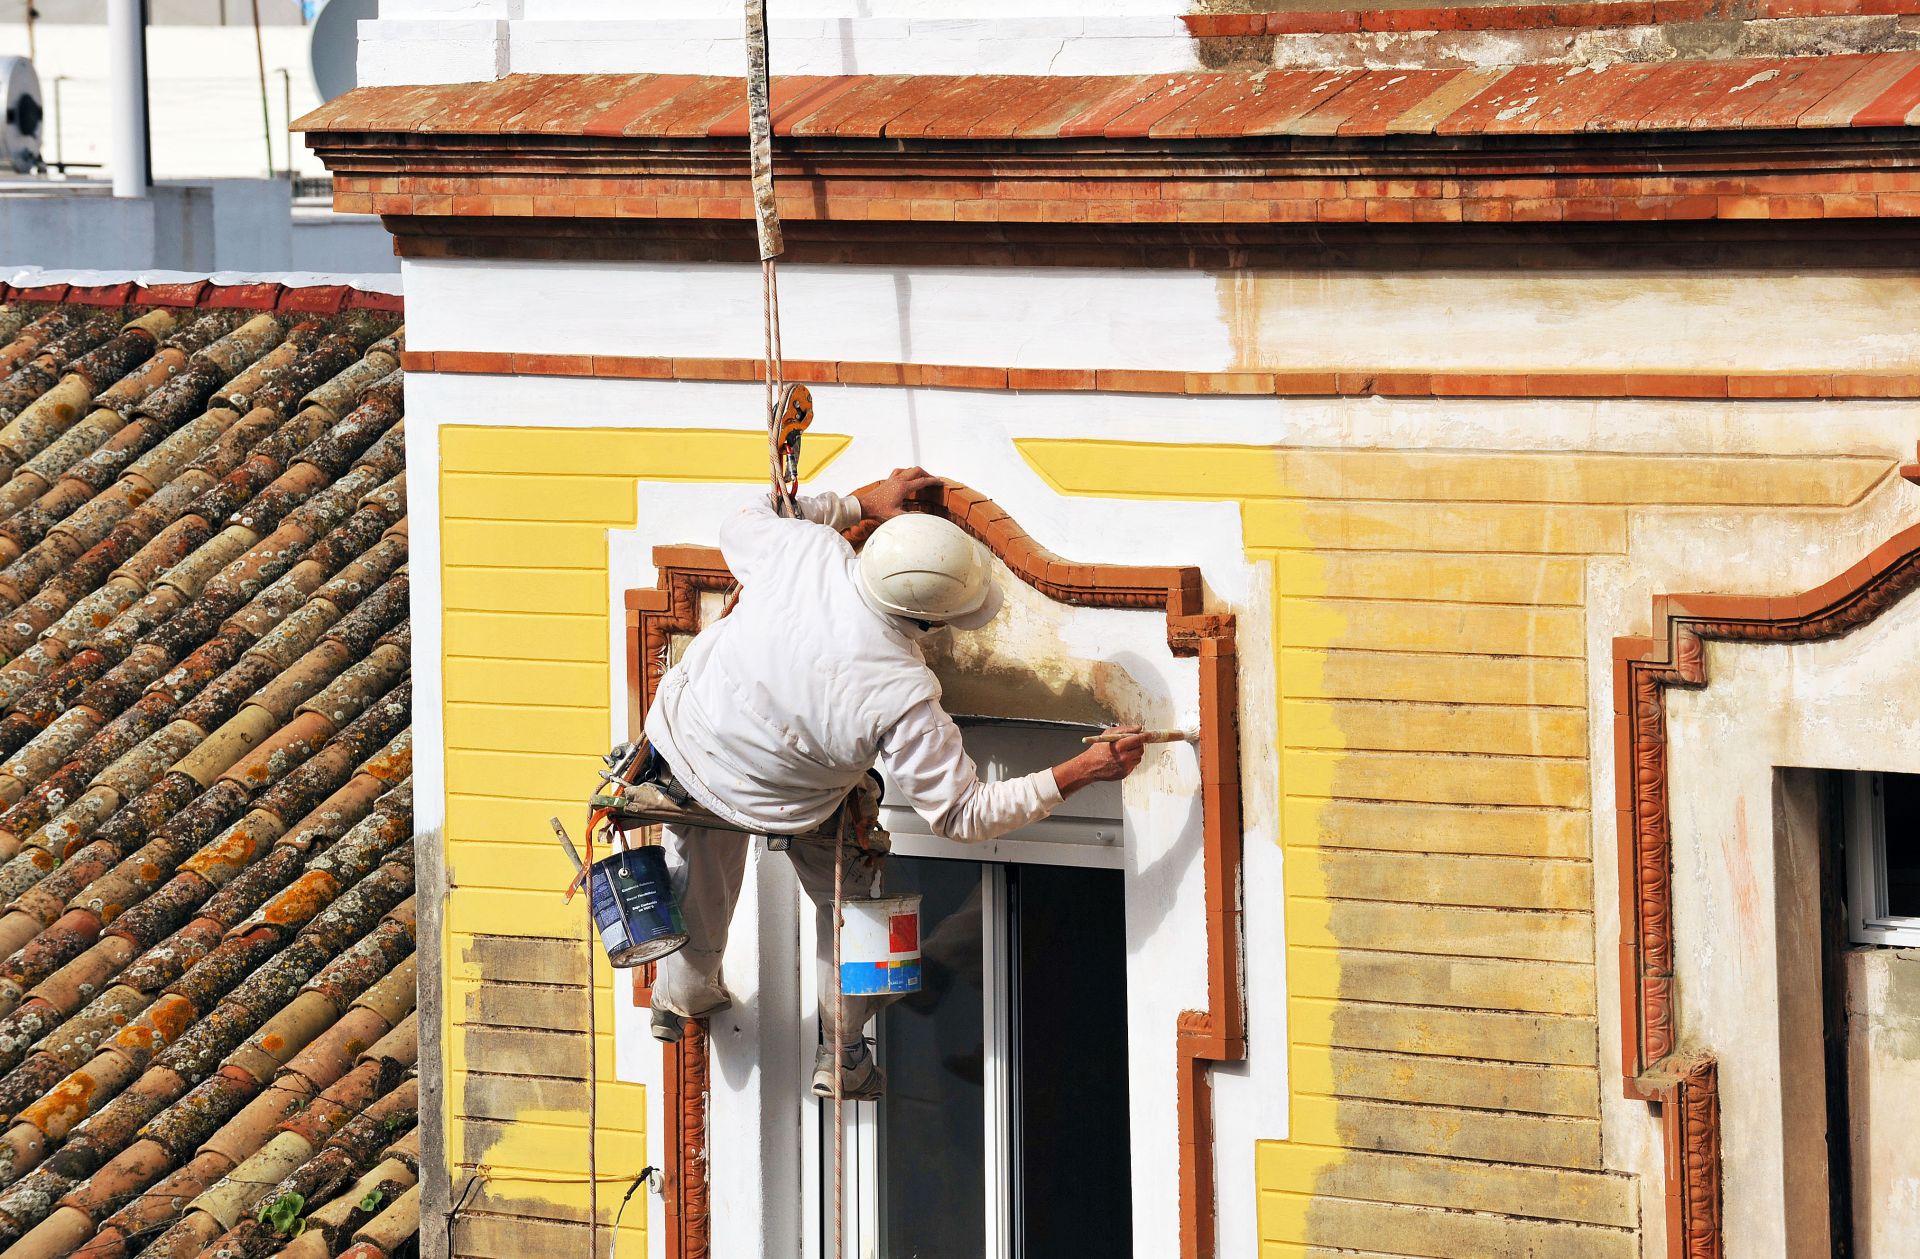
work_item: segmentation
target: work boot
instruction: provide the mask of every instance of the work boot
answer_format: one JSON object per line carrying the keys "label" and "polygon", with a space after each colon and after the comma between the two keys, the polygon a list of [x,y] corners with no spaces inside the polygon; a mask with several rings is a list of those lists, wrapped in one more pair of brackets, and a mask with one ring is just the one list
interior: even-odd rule
{"label": "work boot", "polygon": [[667,1009],[655,1007],[651,1010],[650,1030],[653,1037],[660,1042],[671,1044],[680,1042],[684,1036],[686,1019],[682,1016]]}
{"label": "work boot", "polygon": [[[874,1101],[881,1097],[885,1089],[885,1074],[873,1057],[866,1042],[862,1041],[842,1048],[837,1055],[843,1098],[849,1101]],[[834,1051],[824,1045],[817,1050],[812,1086],[813,1095],[830,1100],[834,1092]]]}

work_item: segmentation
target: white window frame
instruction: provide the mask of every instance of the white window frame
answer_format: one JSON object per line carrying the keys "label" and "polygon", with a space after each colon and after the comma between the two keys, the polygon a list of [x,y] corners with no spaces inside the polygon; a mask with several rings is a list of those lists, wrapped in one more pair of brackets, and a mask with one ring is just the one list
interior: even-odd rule
{"label": "white window frame", "polygon": [[[892,853],[899,856],[940,858],[993,863],[1029,863],[1057,866],[1123,869],[1125,862],[1119,783],[1099,783],[1086,788],[1050,816],[1009,835],[982,843],[966,844],[934,836],[923,819],[897,798],[890,784],[881,807],[881,824],[890,832]],[[965,733],[981,732],[1004,740],[999,744],[973,748],[983,782],[995,782],[1032,772],[1068,753],[1075,739],[1050,747],[1028,741],[1031,737],[1077,736],[1096,727],[1033,720],[962,716],[956,719]]]}
{"label": "white window frame", "polygon": [[1884,774],[1876,771],[1854,771],[1845,797],[1846,819],[1845,856],[1847,865],[1849,934],[1853,944],[1904,947],[1920,946],[1920,917],[1892,915],[1888,911],[1886,836],[1884,800]]}
{"label": "white window frame", "polygon": [[[1017,1085],[1012,1067],[1012,1001],[1007,938],[1010,934],[1008,881],[1004,864],[980,864],[983,955],[983,1111],[984,1259],[1013,1259],[1016,1215],[1012,1153],[1019,1148]],[[879,1169],[887,1153],[881,1149],[878,1102],[845,1103],[845,1161],[849,1173],[842,1192],[846,1252],[842,1259],[862,1259],[874,1252],[862,1243],[881,1234]],[[832,1105],[807,1096],[802,1102],[802,1187],[804,1199],[803,1259],[820,1259],[831,1234],[824,1195],[830,1178]],[[813,967],[802,967],[802,1009],[811,1009],[817,998],[817,976]],[[815,941],[814,914],[802,913],[801,955],[811,957]],[[806,1046],[803,1079],[812,1077],[813,1049]]]}
{"label": "white window frame", "polygon": [[[1013,1031],[1010,896],[1007,864],[1123,869],[1125,858],[1119,784],[1088,791],[1048,819],[990,843],[966,844],[935,837],[913,811],[893,803],[890,786],[880,820],[890,833],[893,856],[961,861],[977,865],[982,877],[983,1061],[985,1251],[981,1259],[1015,1259],[1018,1215],[1013,1159],[1020,1148],[1018,1084],[1012,1061]],[[879,1173],[882,1158],[877,1103],[846,1102],[845,1158],[849,1173],[843,1192],[846,1252],[840,1259],[868,1259],[860,1243],[881,1236]],[[832,1232],[824,1197],[831,1171],[831,1105],[806,1095],[801,1102],[802,1259],[825,1259]],[[1011,738],[1015,759],[1007,762],[996,747],[975,748],[982,777],[992,782],[1034,769],[1032,748],[1019,749],[1024,731],[1048,728],[1055,735],[1080,733],[1082,728],[1066,723],[986,718],[959,718],[963,729],[996,728]],[[799,957],[815,957],[816,925],[811,907],[801,904]],[[816,1009],[818,982],[815,966],[801,966],[801,1009]],[[814,1044],[802,1045],[802,1079],[812,1079]]]}

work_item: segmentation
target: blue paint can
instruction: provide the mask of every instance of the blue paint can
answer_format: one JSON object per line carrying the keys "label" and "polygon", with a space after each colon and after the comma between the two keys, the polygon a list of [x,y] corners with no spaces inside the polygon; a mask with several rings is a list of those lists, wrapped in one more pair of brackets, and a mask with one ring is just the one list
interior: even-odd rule
{"label": "blue paint can", "polygon": [[921,989],[920,898],[919,894],[844,902],[841,936],[840,986],[844,996],[885,996],[917,992]]}
{"label": "blue paint can", "polygon": [[663,848],[651,845],[617,851],[593,863],[589,881],[591,912],[612,966],[628,969],[664,958],[685,945],[687,938],[684,923],[672,891]]}

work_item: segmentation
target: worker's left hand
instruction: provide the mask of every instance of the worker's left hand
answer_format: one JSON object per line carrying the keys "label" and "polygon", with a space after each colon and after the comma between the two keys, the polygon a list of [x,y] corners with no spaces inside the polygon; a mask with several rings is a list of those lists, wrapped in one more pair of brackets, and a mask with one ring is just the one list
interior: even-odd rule
{"label": "worker's left hand", "polygon": [[864,488],[858,492],[863,518],[883,522],[906,512],[912,505],[926,502],[941,485],[941,479],[916,466],[896,470],[885,480]]}

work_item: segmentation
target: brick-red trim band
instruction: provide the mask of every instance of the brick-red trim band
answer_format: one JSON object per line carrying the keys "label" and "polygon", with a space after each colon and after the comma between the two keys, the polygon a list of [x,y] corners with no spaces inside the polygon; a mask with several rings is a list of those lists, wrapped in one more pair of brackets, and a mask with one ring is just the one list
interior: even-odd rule
{"label": "brick-red trim band", "polygon": [[[1127,369],[1049,369],[847,361],[785,360],[785,379],[800,382],[1027,391],[1173,394],[1191,396],[1341,396],[1503,398],[1764,399],[1920,399],[1920,373],[1876,372],[1840,373],[1529,372],[1279,371],[1192,372]],[[407,350],[402,365],[409,372],[666,380],[759,381],[763,366],[755,359]]]}
{"label": "brick-red trim band", "polygon": [[1724,0],[1593,0],[1583,3],[1551,4],[1499,4],[1398,9],[1185,15],[1181,19],[1195,38],[1242,38],[1267,35],[1342,34],[1369,32],[1515,31],[1632,26],[1715,20],[1759,20],[1826,17],[1905,16],[1920,13],[1918,0],[1742,0],[1737,4]]}
{"label": "brick-red trim band", "polygon": [[[1242,829],[1239,773],[1238,680],[1234,618],[1204,613],[1198,568],[1075,564],[1042,547],[997,504],[967,487],[948,482],[942,501],[932,508],[969,532],[1038,592],[1068,605],[1141,609],[1165,614],[1171,651],[1198,659],[1203,876],[1206,931],[1207,1010],[1186,1010],[1177,1019],[1178,1194],[1181,1259],[1214,1259],[1216,1213],[1210,1064],[1245,1058],[1245,1001],[1240,982]],[[719,551],[704,547],[662,546],[653,553],[660,580],[657,589],[626,592],[629,731],[637,735],[665,665],[666,647],[671,634],[698,632],[698,594],[732,584]],[[706,1044],[703,1036],[666,1047],[667,1205],[669,1259],[706,1259],[708,1249]],[[634,1000],[645,1003],[651,974],[645,969],[635,974]]]}
{"label": "brick-red trim band", "polygon": [[183,307],[276,310],[290,313],[335,314],[352,308],[398,313],[405,309],[400,295],[364,290],[348,285],[294,287],[272,282],[220,285],[205,279],[178,283],[146,286],[130,281],[90,288],[63,284],[32,287],[17,287],[0,283],[0,302],[69,302],[94,306]]}
{"label": "brick-red trim band", "polygon": [[1872,621],[1920,585],[1920,530],[1920,524],[1900,532],[1836,578],[1797,596],[1665,595],[1654,600],[1652,635],[1619,637],[1614,642],[1615,797],[1619,876],[1622,1069],[1627,1096],[1663,1103],[1670,1259],[1717,1259],[1721,1253],[1719,1113],[1715,1062],[1711,1056],[1680,1057],[1676,1008],[1671,809],[1665,699],[1668,688],[1707,686],[1705,644],[1709,641],[1796,643],[1839,637]]}
{"label": "brick-red trim band", "polygon": [[[1330,68],[1120,75],[866,74],[781,76],[773,81],[773,130],[791,159],[852,152],[849,142],[889,141],[879,164],[932,156],[947,148],[1082,143],[1084,159],[1142,153],[1135,140],[1174,145],[1183,157],[1200,157],[1223,141],[1241,155],[1279,151],[1291,140],[1323,141],[1323,152],[1385,137],[1402,142],[1655,134],[1665,138],[1905,125],[1920,101],[1909,55],[1897,51],[1850,56],[1758,56],[1617,63],[1604,69],[1548,63],[1415,70]],[[644,162],[670,150],[744,158],[743,79],[714,75],[516,73],[488,82],[354,88],[293,123],[327,159],[442,155],[452,144],[501,157],[503,150],[590,151]],[[441,186],[443,200],[461,191]]]}
{"label": "brick-red trim band", "polygon": [[[1920,81],[1906,52],[1620,64],[1602,74],[1560,64],[1399,71],[1336,69],[1108,76],[802,75],[776,81],[780,215],[798,225],[936,224],[999,240],[1018,224],[1104,242],[1119,226],[1153,227],[1203,243],[1296,226],[1905,218],[1920,215]],[[740,80],[716,76],[518,75],[487,83],[354,89],[297,123],[335,176],[335,209],[384,215],[405,252],[474,252],[488,219],[514,220],[512,236],[618,239],[622,222],[724,224],[741,233],[753,216],[739,122]]]}

